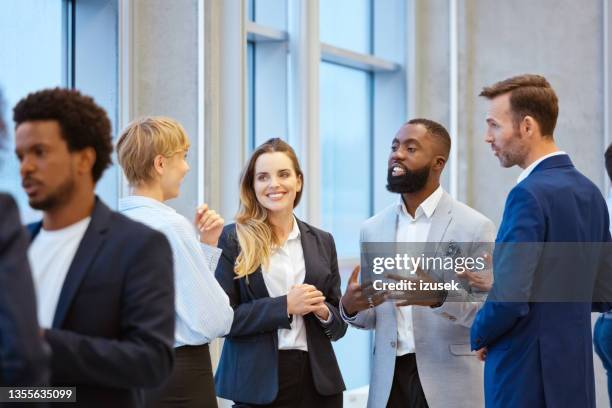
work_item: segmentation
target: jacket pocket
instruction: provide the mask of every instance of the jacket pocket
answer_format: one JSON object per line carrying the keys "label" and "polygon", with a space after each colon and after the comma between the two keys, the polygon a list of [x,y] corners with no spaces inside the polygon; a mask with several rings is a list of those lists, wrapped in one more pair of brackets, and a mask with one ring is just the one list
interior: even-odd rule
{"label": "jacket pocket", "polygon": [[457,356],[474,356],[475,352],[471,351],[471,349],[470,344],[450,344],[449,346],[449,350],[452,355]]}

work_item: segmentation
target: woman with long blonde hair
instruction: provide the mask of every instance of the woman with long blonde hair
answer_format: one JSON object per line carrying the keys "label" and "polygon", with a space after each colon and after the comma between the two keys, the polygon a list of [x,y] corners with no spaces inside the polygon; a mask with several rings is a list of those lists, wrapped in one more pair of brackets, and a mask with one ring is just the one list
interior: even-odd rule
{"label": "woman with long blonde hair", "polygon": [[240,185],[240,206],[235,223],[225,227],[218,245],[223,251],[215,276],[228,295],[234,311],[234,321],[225,342],[215,381],[218,396],[236,401],[235,407],[341,407],[344,385],[331,343],[344,335],[347,327],[339,315],[340,283],[335,245],[331,235],[296,218],[293,213],[301,198],[304,177],[293,149],[281,139],[270,139],[255,150],[243,172]]}

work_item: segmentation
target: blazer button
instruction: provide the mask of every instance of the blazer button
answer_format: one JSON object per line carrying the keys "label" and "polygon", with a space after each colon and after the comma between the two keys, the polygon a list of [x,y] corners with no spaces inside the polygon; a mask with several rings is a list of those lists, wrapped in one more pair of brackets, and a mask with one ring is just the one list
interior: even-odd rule
{"label": "blazer button", "polygon": [[390,346],[393,348],[397,347],[396,346],[396,342],[395,341],[391,341],[393,342],[390,342]]}

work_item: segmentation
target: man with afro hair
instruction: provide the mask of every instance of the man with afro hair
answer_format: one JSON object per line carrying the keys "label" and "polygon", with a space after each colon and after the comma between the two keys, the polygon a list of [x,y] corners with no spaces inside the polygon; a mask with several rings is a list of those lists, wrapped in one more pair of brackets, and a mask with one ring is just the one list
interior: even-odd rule
{"label": "man with afro hair", "polygon": [[169,375],[173,362],[174,307],[173,268],[170,247],[164,235],[109,209],[95,194],[95,185],[111,162],[112,143],[110,122],[105,112],[92,99],[75,90],[55,88],[32,93],[20,101],[14,108],[16,154],[19,160],[22,183],[31,207],[42,211],[42,221],[28,226],[32,237],[29,252],[38,303],[38,319],[44,337],[52,349],[51,372],[51,386],[76,386],[77,404],[84,406],[126,407],[139,406],[142,401],[141,389],[159,386]]}

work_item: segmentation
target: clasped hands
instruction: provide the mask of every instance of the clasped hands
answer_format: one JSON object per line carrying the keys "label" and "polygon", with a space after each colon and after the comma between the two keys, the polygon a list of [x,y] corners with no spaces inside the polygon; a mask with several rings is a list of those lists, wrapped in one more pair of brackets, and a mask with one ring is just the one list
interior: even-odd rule
{"label": "clasped hands", "polygon": [[322,292],[318,290],[315,286],[308,284],[300,284],[292,286],[292,287],[287,295],[287,313],[290,315],[299,315],[303,316],[310,313],[314,313],[320,320],[326,321],[329,319],[330,313],[329,309],[325,301],[325,297]]}

